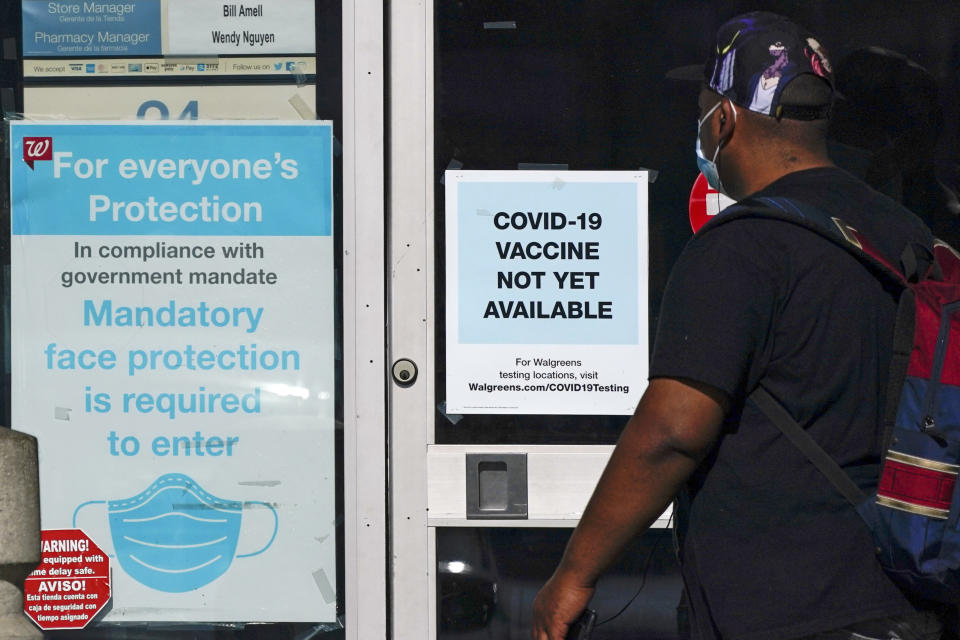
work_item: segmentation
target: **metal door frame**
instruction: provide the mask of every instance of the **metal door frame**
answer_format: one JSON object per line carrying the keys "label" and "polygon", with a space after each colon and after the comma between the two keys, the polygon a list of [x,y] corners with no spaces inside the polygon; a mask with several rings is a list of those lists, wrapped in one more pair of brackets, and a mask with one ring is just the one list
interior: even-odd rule
{"label": "metal door frame", "polygon": [[420,375],[414,384],[404,388],[390,383],[389,399],[391,542],[392,639],[436,639],[436,618],[434,529],[427,525],[427,447],[433,440],[433,342],[434,330],[432,265],[434,196],[433,173],[434,112],[433,105],[433,2],[389,2],[389,165],[388,188],[390,223],[388,255],[389,362],[404,357],[417,363]]}
{"label": "metal door frame", "polygon": [[387,637],[387,550],[385,407],[384,262],[385,203],[384,176],[384,3],[373,0],[351,0],[342,4],[343,102],[343,258],[344,479],[345,629],[348,640],[367,640]]}

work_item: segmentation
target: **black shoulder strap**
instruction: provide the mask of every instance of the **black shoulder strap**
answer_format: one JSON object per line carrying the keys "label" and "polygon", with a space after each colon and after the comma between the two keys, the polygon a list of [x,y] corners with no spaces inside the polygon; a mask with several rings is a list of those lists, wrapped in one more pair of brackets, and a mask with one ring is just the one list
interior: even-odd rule
{"label": "black shoulder strap", "polygon": [[867,497],[863,492],[823,448],[819,446],[808,432],[800,426],[779,402],[762,387],[758,387],[748,396],[774,424],[792,444],[796,446],[849,502],[856,507],[860,505]]}
{"label": "black shoulder strap", "polygon": [[808,203],[780,197],[761,197],[748,199],[730,206],[702,227],[696,234],[701,235],[719,226],[744,218],[764,218],[782,220],[805,228],[842,248],[865,264],[880,278],[892,281],[901,286],[905,285],[909,276],[914,275],[918,277],[926,274],[904,273],[904,263],[910,263],[911,271],[928,268],[933,256],[914,258],[916,248],[911,245],[906,248],[903,256],[888,256],[880,252],[872,242],[858,230],[845,223],[842,219],[832,216]]}
{"label": "black shoulder strap", "polygon": [[[906,285],[913,278],[923,277],[929,264],[918,258],[914,248],[909,245],[897,262],[879,252],[865,236],[841,220],[826,213],[811,205],[784,198],[760,198],[733,205],[702,228],[697,234],[706,232],[720,225],[745,217],[758,217],[778,219],[801,226],[827,239],[850,253],[867,266],[879,277],[893,282],[901,288],[901,293],[895,330],[892,362],[889,372],[882,416],[882,449],[884,456],[894,427],[901,388],[904,381],[913,341],[914,302],[912,292]],[[766,415],[791,443],[798,448],[851,504],[858,506],[866,497],[860,489],[830,456],[769,392],[758,386],[748,397]]]}
{"label": "black shoulder strap", "polygon": [[883,427],[881,445],[881,463],[885,461],[891,442],[899,408],[902,391],[906,378],[914,343],[915,320],[916,312],[914,291],[908,288],[903,290],[900,296],[894,328],[893,346],[886,387],[882,405]]}

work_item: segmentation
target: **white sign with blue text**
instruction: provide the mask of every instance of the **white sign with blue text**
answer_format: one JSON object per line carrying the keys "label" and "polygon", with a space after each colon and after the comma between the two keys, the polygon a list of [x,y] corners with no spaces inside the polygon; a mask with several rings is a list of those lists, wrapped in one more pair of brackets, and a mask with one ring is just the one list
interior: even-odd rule
{"label": "white sign with blue text", "polygon": [[646,384],[648,351],[647,288],[647,174],[643,172],[446,171],[446,412],[450,414],[548,414],[615,415],[632,413]]}
{"label": "white sign with blue text", "polygon": [[12,122],[11,127],[12,425],[39,438],[42,527],[47,529],[80,527],[113,558],[113,605],[106,621],[332,621],[336,619],[335,415],[332,136],[330,123],[38,123]]}
{"label": "white sign with blue text", "polygon": [[315,49],[315,13],[313,0],[262,0],[252,3],[212,0],[166,1],[166,28],[168,45],[163,52],[172,55],[296,54],[313,53]]}

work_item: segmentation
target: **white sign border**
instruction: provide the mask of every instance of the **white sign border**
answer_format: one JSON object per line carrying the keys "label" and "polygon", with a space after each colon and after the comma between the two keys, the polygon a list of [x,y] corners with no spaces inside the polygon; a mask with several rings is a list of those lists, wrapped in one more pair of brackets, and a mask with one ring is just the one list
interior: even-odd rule
{"label": "white sign border", "polygon": [[[531,170],[447,170],[444,175],[445,195],[445,279],[446,411],[451,414],[579,415],[631,415],[646,386],[649,368],[649,293],[648,198],[649,172],[644,170],[632,171],[553,171]],[[637,293],[639,326],[637,345],[555,345],[543,344],[522,346],[526,355],[548,358],[559,349],[585,347],[595,354],[615,356],[627,365],[621,373],[629,376],[629,393],[621,395],[623,403],[565,403],[533,401],[528,408],[522,403],[500,407],[495,402],[479,405],[465,405],[461,399],[470,392],[457,391],[451,397],[452,363],[471,363],[475,358],[505,347],[516,351],[521,345],[465,345],[459,342],[459,310],[458,219],[459,213],[458,184],[471,182],[537,182],[550,183],[579,182],[634,183],[637,187],[637,249],[638,271]]]}

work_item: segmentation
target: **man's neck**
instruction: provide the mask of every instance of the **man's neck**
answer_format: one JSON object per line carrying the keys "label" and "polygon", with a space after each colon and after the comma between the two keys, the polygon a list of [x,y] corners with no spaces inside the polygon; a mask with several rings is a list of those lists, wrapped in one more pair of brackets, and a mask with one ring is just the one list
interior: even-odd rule
{"label": "man's neck", "polygon": [[742,199],[763,189],[774,182],[785,176],[793,173],[810,169],[834,167],[834,163],[825,155],[810,155],[806,157],[796,155],[792,155],[788,158],[768,158],[769,162],[761,160],[751,163],[753,166],[745,170],[742,175],[742,180],[735,188],[736,193],[730,194],[738,199]]}

